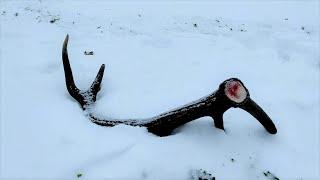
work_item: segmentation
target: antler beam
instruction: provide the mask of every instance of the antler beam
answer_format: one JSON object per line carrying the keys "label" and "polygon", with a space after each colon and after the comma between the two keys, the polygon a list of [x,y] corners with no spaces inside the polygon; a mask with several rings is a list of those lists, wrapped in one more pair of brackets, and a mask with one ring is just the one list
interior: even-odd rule
{"label": "antler beam", "polygon": [[[218,90],[207,96],[191,103],[181,107],[148,119],[104,119],[96,117],[91,111],[88,114],[89,119],[94,123],[98,125],[111,127],[120,124],[135,126],[147,127],[148,131],[159,136],[166,136],[172,134],[173,130],[180,126],[189,122],[205,116],[213,117],[215,126],[220,129],[224,130],[223,119],[223,113],[232,107],[235,108],[240,108],[248,112],[258,120],[270,134],[276,134],[277,130],[273,122],[260,106],[255,103],[250,97],[249,92],[242,82],[236,78],[230,78],[221,83]],[[69,61],[67,48],[69,36],[67,35],[63,44],[62,53],[62,57],[65,75],[66,86],[69,93],[81,106],[83,110],[87,110],[96,100],[97,93],[99,92],[104,73],[105,65],[101,65],[100,69],[94,81],[89,89],[83,92],[77,88],[74,82],[73,76]]]}

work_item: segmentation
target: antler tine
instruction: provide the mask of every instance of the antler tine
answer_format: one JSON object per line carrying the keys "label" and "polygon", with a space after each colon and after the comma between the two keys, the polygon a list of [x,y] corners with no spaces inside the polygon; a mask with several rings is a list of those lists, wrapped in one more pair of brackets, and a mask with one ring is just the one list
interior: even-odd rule
{"label": "antler tine", "polygon": [[64,69],[65,75],[66,84],[68,91],[72,97],[76,96],[80,94],[80,91],[76,86],[74,82],[73,75],[69,60],[68,55],[67,44],[68,46],[69,35],[67,35],[64,41],[62,51],[62,56]]}
{"label": "antler tine", "polygon": [[97,94],[100,90],[101,84],[103,77],[105,68],[105,64],[102,64],[97,74],[95,79],[92,84],[89,90],[93,95],[94,96],[94,100],[93,101],[97,100],[96,99],[96,96]]}
{"label": "antler tine", "polygon": [[68,46],[69,35],[67,35],[64,41],[62,51],[62,57],[64,69],[65,75],[65,80],[67,89],[70,95],[83,106],[85,104],[83,96],[80,93],[80,91],[76,86],[74,82],[73,75],[69,60],[68,55],[67,44]]}

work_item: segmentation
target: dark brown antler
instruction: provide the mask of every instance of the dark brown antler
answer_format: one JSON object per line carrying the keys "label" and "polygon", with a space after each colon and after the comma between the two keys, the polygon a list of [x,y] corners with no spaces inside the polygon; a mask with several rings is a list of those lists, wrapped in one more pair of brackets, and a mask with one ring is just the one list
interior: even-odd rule
{"label": "dark brown antler", "polygon": [[[160,136],[166,136],[171,134],[174,129],[193,120],[206,116],[210,116],[214,119],[214,123],[217,128],[224,130],[223,121],[223,113],[232,107],[236,108],[238,107],[248,112],[256,118],[265,128],[270,134],[276,134],[277,130],[274,124],[267,114],[250,98],[249,92],[242,82],[236,78],[231,78],[221,83],[218,90],[207,96],[191,103],[181,107],[148,119],[128,119],[124,120],[110,119],[104,119],[94,116],[92,112],[87,113],[89,118],[93,123],[100,125],[112,127],[118,124],[125,124],[135,126],[147,127],[148,131]],[[68,39],[68,34],[63,45],[62,55],[67,89],[69,93],[81,106],[83,110],[87,110],[89,106],[95,102],[98,91],[99,92],[101,83],[103,76],[105,65],[103,64],[89,90],[82,92],[76,87],[73,78],[72,72],[69,61],[67,49]]]}

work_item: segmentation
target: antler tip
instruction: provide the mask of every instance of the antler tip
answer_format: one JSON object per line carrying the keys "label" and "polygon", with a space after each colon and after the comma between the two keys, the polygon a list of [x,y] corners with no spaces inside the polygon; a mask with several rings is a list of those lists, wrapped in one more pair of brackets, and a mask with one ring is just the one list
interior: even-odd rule
{"label": "antler tip", "polygon": [[274,129],[267,131],[271,134],[277,134],[277,130],[275,126]]}
{"label": "antler tip", "polygon": [[65,38],[65,43],[68,43],[69,37],[68,33]]}
{"label": "antler tip", "polygon": [[103,75],[103,73],[105,69],[105,64],[102,64],[100,67],[98,74]]}
{"label": "antler tip", "polygon": [[67,52],[67,48],[69,37],[69,35],[67,34],[63,44],[63,54],[66,54]]}

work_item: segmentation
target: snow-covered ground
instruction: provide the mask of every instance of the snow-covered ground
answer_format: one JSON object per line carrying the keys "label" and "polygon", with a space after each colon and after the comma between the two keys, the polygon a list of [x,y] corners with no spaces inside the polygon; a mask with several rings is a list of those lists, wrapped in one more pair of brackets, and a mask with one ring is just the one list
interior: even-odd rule
{"label": "snow-covered ground", "polygon": [[[112,2],[95,0],[91,1],[43,1],[0,1],[1,97],[1,178],[36,179],[57,178],[80,179],[191,179],[197,169],[206,170],[218,179],[273,179],[263,173],[269,171],[280,179],[320,179],[320,145],[319,140],[320,100],[319,11],[319,1],[297,2],[284,1],[280,2],[253,1],[245,2],[193,2]],[[79,106],[66,92],[61,56],[62,43],[66,34],[70,34],[69,55],[77,85],[83,89],[88,88],[102,63],[107,64],[101,92],[94,111],[98,114],[120,118],[149,117],[197,99],[214,91],[223,80],[232,77],[238,77],[245,83],[255,101],[259,103],[274,121],[278,129],[278,134],[270,136],[251,115],[239,109],[231,109],[224,114],[226,133],[214,127],[212,118],[202,118],[178,129],[173,136],[161,137],[148,133],[146,129],[121,125],[111,128],[97,126],[88,120]],[[95,51],[93,56],[85,56],[83,51]]]}

